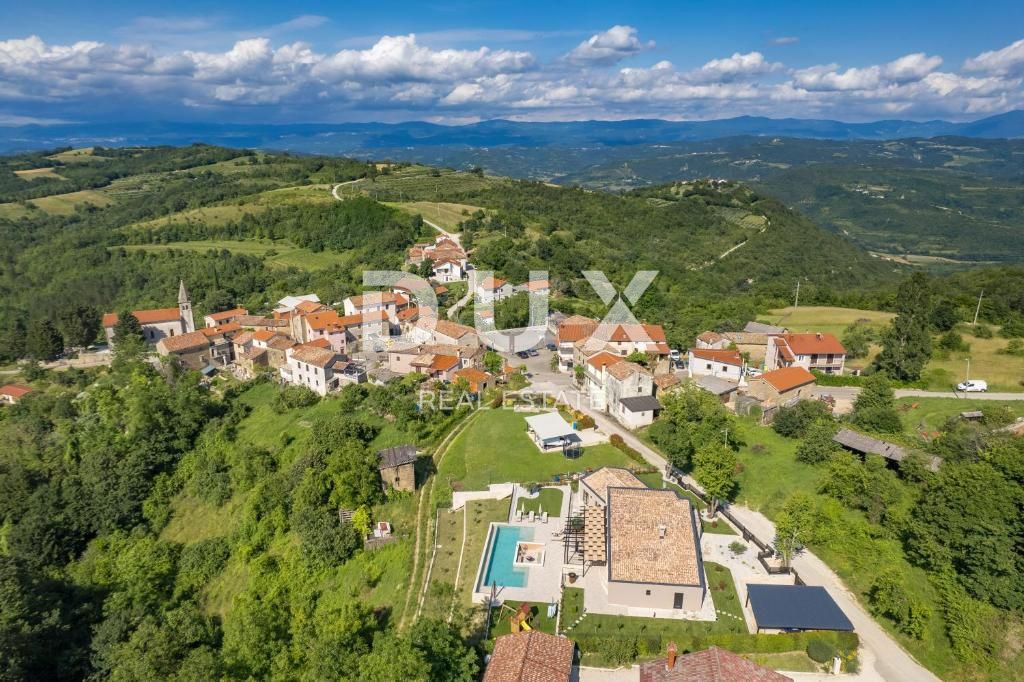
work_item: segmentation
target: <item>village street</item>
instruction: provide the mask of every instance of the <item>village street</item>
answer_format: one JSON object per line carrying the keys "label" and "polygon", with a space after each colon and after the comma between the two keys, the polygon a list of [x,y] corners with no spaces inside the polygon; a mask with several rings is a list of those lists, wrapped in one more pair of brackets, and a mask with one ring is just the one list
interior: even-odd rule
{"label": "village street", "polygon": [[[822,561],[809,551],[804,551],[792,561],[804,584],[824,586],[853,623],[867,652],[863,659],[864,668],[858,679],[878,679],[897,682],[939,679],[918,663],[869,615],[839,577]],[[619,434],[626,444],[640,452],[645,459],[660,470],[664,469],[666,460],[628,430],[606,415],[590,409],[588,401],[573,385],[571,375],[550,370],[551,352],[544,351],[524,361],[514,357],[511,362],[526,365],[532,381],[529,391],[559,395],[572,406],[590,415],[602,432]],[[756,535],[764,542],[771,543],[775,536],[774,524],[766,517],[758,512],[739,505],[730,505],[729,510]],[[687,483],[696,486],[696,481],[686,476]]]}

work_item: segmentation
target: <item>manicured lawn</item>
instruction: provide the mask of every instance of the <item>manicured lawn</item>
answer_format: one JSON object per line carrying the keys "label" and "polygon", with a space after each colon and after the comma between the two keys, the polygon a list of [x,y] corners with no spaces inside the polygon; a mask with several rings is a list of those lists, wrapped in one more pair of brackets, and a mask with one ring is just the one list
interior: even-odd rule
{"label": "manicured lawn", "polygon": [[480,490],[492,483],[515,482],[522,483],[552,481],[554,476],[596,469],[605,466],[634,467],[635,463],[611,445],[602,444],[584,449],[581,457],[567,460],[558,449],[542,453],[527,435],[525,420],[528,413],[515,412],[509,409],[485,410],[456,438],[438,471],[440,484],[466,490]]}
{"label": "manicured lawn", "polygon": [[821,666],[808,657],[804,651],[796,651],[783,653],[766,653],[744,654],[744,658],[764,667],[780,671],[799,672],[816,672],[820,671]]}
{"label": "manicured lawn", "polygon": [[471,604],[476,574],[486,542],[488,530],[491,522],[506,522],[508,519],[510,499],[503,500],[484,500],[468,502],[467,507],[466,543],[463,551],[462,566],[459,580],[456,586],[456,594],[463,604],[467,606]]}
{"label": "manicured lawn", "polygon": [[524,515],[532,511],[539,515],[543,511],[547,511],[550,516],[557,516],[560,512],[563,500],[563,493],[560,489],[554,488],[542,488],[536,498],[530,499],[521,499],[519,503],[519,508],[523,511]]}
{"label": "manicured lawn", "polygon": [[931,434],[941,431],[947,419],[958,415],[962,412],[980,410],[987,413],[991,413],[1008,409],[1016,417],[1024,415],[1024,401],[998,401],[971,399],[942,398],[904,398],[896,401],[905,432],[910,435],[920,435],[923,431]]}

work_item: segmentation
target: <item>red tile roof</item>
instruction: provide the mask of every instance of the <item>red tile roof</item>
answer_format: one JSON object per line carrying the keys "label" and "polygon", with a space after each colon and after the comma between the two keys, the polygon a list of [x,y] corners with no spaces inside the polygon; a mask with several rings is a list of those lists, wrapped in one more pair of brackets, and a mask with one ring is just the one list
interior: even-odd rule
{"label": "red tile roof", "polygon": [[9,384],[0,387],[0,395],[5,395],[17,399],[33,391],[32,387],[20,384]]}
{"label": "red tile roof", "polygon": [[399,294],[392,292],[387,292],[371,291],[364,294],[350,297],[349,301],[355,308],[360,308],[366,305],[371,305],[392,304],[402,305],[408,302],[407,298]]}
{"label": "red tile roof", "polygon": [[792,352],[798,355],[829,354],[845,354],[845,349],[840,342],[834,335],[826,333],[791,333],[780,335],[780,339],[786,342]]}
{"label": "red tile roof", "polygon": [[430,370],[441,371],[447,371],[459,364],[460,359],[456,356],[440,355],[435,355],[430,365]]}
{"label": "red tile roof", "polygon": [[326,338],[320,338],[309,341],[304,344],[306,346],[324,348],[331,348],[330,341]]}
{"label": "red tile roof", "polygon": [[260,330],[253,332],[253,339],[263,342],[267,342],[274,337],[277,336],[277,332],[272,331],[268,330]]}
{"label": "red tile roof", "polygon": [[469,389],[474,392],[478,391],[480,386],[486,383],[491,378],[488,373],[476,368],[471,367],[457,370],[452,375],[457,379],[465,379],[469,385]]}
{"label": "red tile roof", "polygon": [[697,340],[707,343],[712,344],[717,343],[723,339],[722,335],[712,331],[706,331],[697,336]]}
{"label": "red tile roof", "polygon": [[781,393],[815,382],[815,376],[805,368],[796,366],[792,366],[764,373],[759,378],[768,383]]}
{"label": "red tile roof", "polygon": [[[132,312],[141,325],[152,324],[177,321],[181,319],[180,309],[176,308],[155,309],[147,310],[136,310]],[[118,321],[118,317],[117,313],[108,313],[103,316],[102,320],[103,328],[112,327],[116,325]]]}
{"label": "red tile roof", "polygon": [[241,330],[241,325],[236,322],[231,322],[214,327],[204,327],[197,331],[199,331],[208,337],[216,336]]}
{"label": "red tile roof", "polygon": [[217,322],[224,320],[229,320],[240,315],[248,315],[248,310],[244,308],[235,308],[228,310],[210,314],[205,316]]}
{"label": "red tile roof", "polygon": [[574,315],[562,321],[558,328],[557,339],[559,343],[574,343],[580,340],[588,337],[594,333],[598,326],[598,321],[581,316]]}
{"label": "red tile roof", "polygon": [[438,319],[434,327],[434,331],[439,334],[454,339],[459,339],[470,334],[475,334],[475,329],[471,327],[443,319]]}
{"label": "red tile roof", "polygon": [[693,348],[688,351],[696,358],[737,366],[742,366],[743,362],[742,355],[736,350],[727,350],[697,349]]}
{"label": "red tile roof", "polygon": [[507,281],[503,279],[490,276],[480,282],[478,287],[487,290],[496,290],[507,284]]}
{"label": "red tile roof", "polygon": [[574,643],[569,639],[533,630],[528,632],[505,635],[497,638],[491,658],[483,677],[483,682],[568,682],[572,671],[575,647]]}
{"label": "red tile roof", "polygon": [[291,358],[297,361],[323,368],[331,364],[336,358],[336,353],[328,349],[321,348],[304,344],[295,347],[291,353]]}
{"label": "red tile roof", "polygon": [[640,665],[639,676],[640,682],[792,682],[792,679],[774,671],[751,662],[731,652],[712,646],[705,650],[677,656],[674,665],[671,669],[667,669],[667,660],[663,658],[645,663]]}
{"label": "red tile roof", "polygon": [[596,369],[601,370],[608,366],[624,361],[624,358],[618,355],[605,351],[601,351],[588,358],[586,362]]}
{"label": "red tile roof", "polygon": [[210,342],[206,335],[201,330],[180,335],[162,338],[157,345],[169,353],[178,353],[187,352],[209,347]]}

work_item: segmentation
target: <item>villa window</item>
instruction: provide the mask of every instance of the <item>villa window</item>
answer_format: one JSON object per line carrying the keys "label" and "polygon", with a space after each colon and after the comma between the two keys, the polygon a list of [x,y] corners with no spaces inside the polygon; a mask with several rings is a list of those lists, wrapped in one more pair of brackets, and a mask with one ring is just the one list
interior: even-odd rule
{"label": "villa window", "polygon": [[651,595],[651,591],[652,590],[648,589],[646,590],[645,591],[645,596],[649,596]]}

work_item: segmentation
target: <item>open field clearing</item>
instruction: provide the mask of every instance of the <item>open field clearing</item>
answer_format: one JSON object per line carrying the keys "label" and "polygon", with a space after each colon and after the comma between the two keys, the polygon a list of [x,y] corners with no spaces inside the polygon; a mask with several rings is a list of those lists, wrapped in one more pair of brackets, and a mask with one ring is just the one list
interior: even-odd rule
{"label": "open field clearing", "polygon": [[480,207],[463,204],[441,202],[437,203],[425,201],[417,202],[388,202],[388,205],[411,215],[419,214],[448,231],[457,231],[460,222],[464,221],[473,213],[481,209]]}
{"label": "open field clearing", "polygon": [[30,202],[45,212],[52,215],[70,215],[80,206],[91,204],[101,208],[107,206],[114,202],[107,194],[94,190],[84,190],[74,192],[49,196],[30,200]]}
{"label": "open field clearing", "polygon": [[23,180],[30,181],[37,179],[47,178],[61,180],[66,179],[57,173],[54,168],[48,167],[14,171],[14,174]]}
{"label": "open field clearing", "polygon": [[72,149],[49,156],[50,159],[67,164],[72,163],[88,163],[100,161],[106,158],[101,156],[95,155],[93,146],[82,148]]}
{"label": "open field clearing", "polygon": [[201,252],[224,249],[236,254],[250,255],[265,258],[265,262],[274,267],[293,267],[305,270],[319,270],[337,266],[342,267],[350,263],[353,257],[352,253],[320,252],[314,252],[308,249],[297,247],[287,242],[273,242],[266,240],[246,240],[240,241],[220,240],[190,241],[157,244],[125,245],[111,248],[123,248],[127,250],[136,250],[156,252],[174,249]]}
{"label": "open field clearing", "polygon": [[863,321],[872,326],[882,328],[895,317],[894,313],[847,308],[822,306],[802,306],[797,308],[789,307],[772,310],[766,315],[760,316],[760,320],[767,323],[783,326],[795,332],[826,332],[840,336],[845,328],[853,323]]}
{"label": "open field clearing", "polygon": [[957,416],[962,412],[979,410],[989,414],[1006,410],[1014,417],[1024,416],[1024,401],[1007,401],[973,400],[968,397],[963,399],[955,398],[901,398],[896,401],[905,432],[909,434],[915,433],[933,435],[941,430],[948,418]]}
{"label": "open field clearing", "polygon": [[1009,340],[997,336],[990,339],[979,338],[961,331],[964,341],[970,345],[969,352],[955,352],[946,354],[934,353],[925,371],[934,376],[933,383],[937,384],[936,388],[948,388],[966,378],[968,357],[970,360],[970,378],[988,381],[989,391],[1024,391],[1024,356],[999,353],[1008,346]]}

